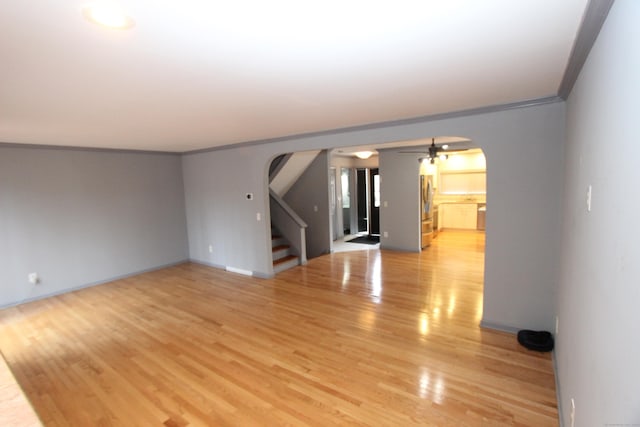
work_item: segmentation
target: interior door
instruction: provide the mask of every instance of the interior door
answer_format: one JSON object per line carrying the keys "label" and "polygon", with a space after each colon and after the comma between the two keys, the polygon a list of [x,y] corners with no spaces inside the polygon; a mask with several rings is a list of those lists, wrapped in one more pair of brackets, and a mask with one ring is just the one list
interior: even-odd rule
{"label": "interior door", "polygon": [[380,209],[380,183],[379,168],[372,168],[370,171],[370,183],[369,187],[370,191],[370,230],[369,234],[374,235],[380,235],[380,219],[379,215]]}

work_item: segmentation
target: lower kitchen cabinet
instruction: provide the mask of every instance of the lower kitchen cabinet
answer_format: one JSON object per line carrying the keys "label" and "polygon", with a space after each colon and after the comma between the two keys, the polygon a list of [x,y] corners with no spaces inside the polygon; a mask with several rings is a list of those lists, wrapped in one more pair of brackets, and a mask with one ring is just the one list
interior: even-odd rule
{"label": "lower kitchen cabinet", "polygon": [[475,230],[477,227],[477,204],[473,203],[448,203],[439,205],[440,213],[440,217],[442,221],[441,228],[463,229],[471,229]]}

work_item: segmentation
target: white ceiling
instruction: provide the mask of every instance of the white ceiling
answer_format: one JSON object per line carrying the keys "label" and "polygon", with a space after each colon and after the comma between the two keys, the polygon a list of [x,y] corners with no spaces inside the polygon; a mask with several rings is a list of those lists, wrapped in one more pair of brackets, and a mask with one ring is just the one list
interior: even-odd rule
{"label": "white ceiling", "polygon": [[131,30],[108,30],[84,20],[81,9],[87,2],[0,0],[0,142],[169,151],[180,152],[257,140],[430,115],[547,97],[556,95],[588,0],[325,0],[314,3],[302,0],[236,1],[192,0],[124,0],[120,2],[137,23]]}

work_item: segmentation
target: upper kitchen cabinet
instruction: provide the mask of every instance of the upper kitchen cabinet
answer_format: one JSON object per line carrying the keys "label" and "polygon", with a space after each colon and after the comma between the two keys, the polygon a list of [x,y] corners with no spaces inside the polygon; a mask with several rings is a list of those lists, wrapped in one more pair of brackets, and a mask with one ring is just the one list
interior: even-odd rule
{"label": "upper kitchen cabinet", "polygon": [[[438,229],[467,229],[471,230],[484,229],[484,215],[486,203],[486,160],[482,150],[474,149],[449,155],[448,159],[436,163],[438,177],[434,201],[439,207]],[[479,221],[479,210],[482,206],[482,221]]]}
{"label": "upper kitchen cabinet", "polygon": [[447,160],[442,162],[438,165],[439,181],[438,194],[442,196],[448,196],[461,197],[459,196],[484,197],[486,194],[486,160],[484,155],[481,150],[470,150],[467,152],[463,152],[450,155]]}

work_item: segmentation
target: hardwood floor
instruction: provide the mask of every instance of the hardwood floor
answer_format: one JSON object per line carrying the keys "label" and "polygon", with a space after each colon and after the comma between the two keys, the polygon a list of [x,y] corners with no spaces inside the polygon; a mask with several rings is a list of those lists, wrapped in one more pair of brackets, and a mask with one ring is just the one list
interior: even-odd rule
{"label": "hardwood floor", "polygon": [[0,347],[12,371],[45,425],[58,426],[316,425],[457,426],[557,426],[557,414],[554,379],[550,354],[533,353],[519,346],[514,335],[479,328],[482,312],[484,233],[442,232],[430,248],[419,254],[384,251],[345,252],[320,257],[269,280],[255,279],[194,264],[180,265],[0,311]]}

